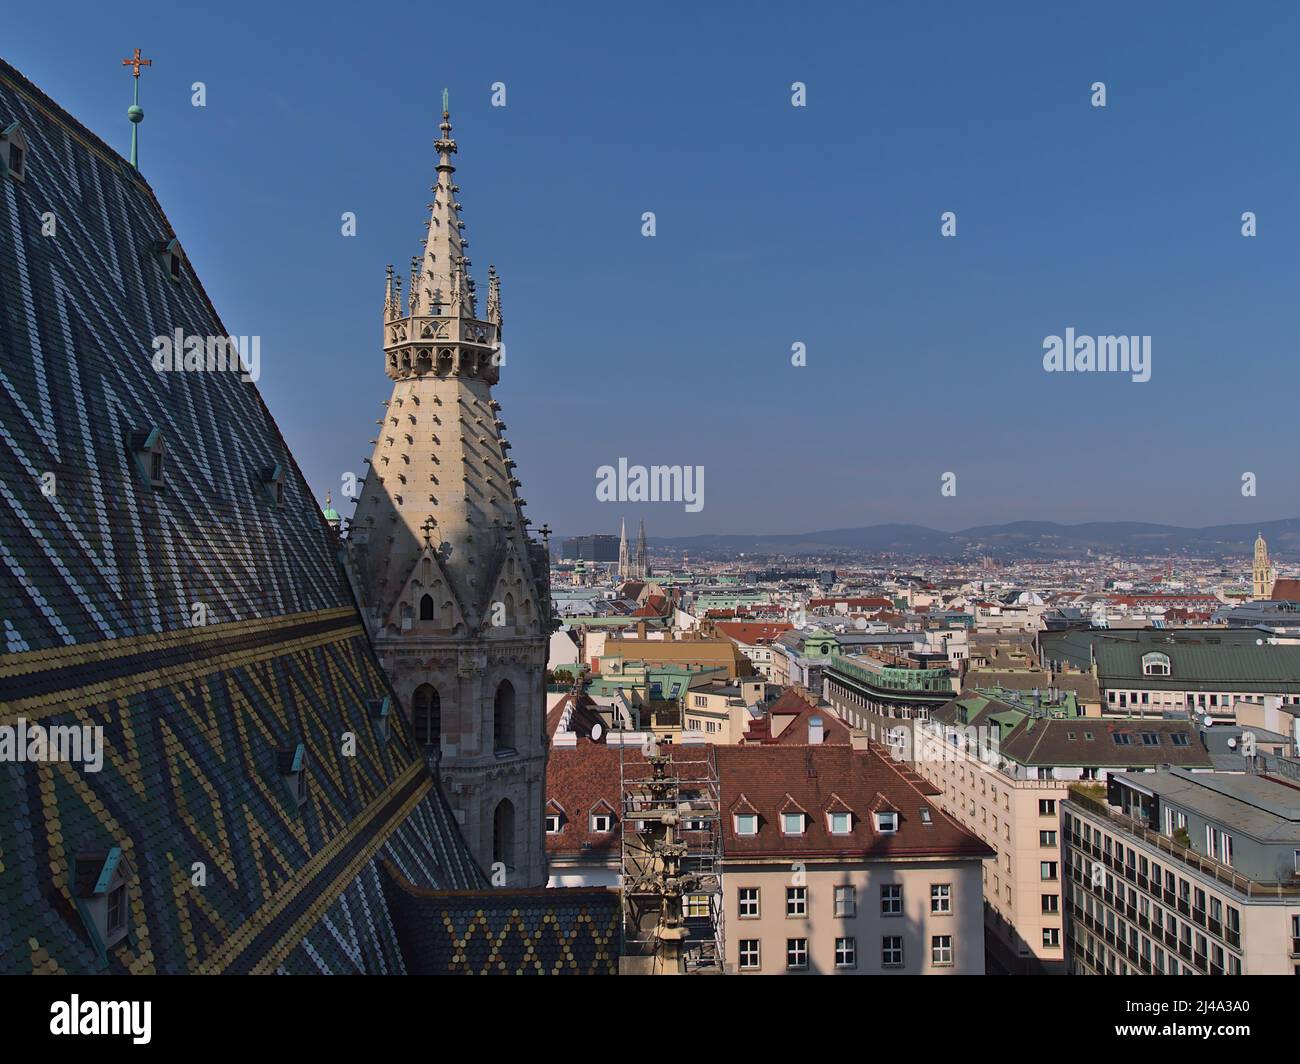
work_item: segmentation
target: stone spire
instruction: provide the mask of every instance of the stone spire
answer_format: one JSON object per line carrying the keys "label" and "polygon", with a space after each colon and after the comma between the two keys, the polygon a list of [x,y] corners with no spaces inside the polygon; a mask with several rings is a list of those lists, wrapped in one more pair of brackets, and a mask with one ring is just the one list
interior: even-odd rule
{"label": "stone spire", "polygon": [[454,166],[450,157],[457,153],[457,144],[453,138],[446,91],[444,90],[442,120],[439,128],[441,136],[434,142],[439,158],[436,170],[436,179],[432,188],[433,198],[420,274],[420,300],[429,314],[440,315],[451,313],[453,291],[464,287],[463,279],[457,275],[463,272],[466,242],[462,238],[463,223],[459,219],[459,205],[454,198],[459,187],[453,183]]}
{"label": "stone spire", "polygon": [[621,526],[618,567],[618,580],[626,580],[630,578],[628,544],[626,532],[626,522],[624,517]]}
{"label": "stone spire", "polygon": [[635,570],[637,579],[643,580],[647,579],[649,575],[648,558],[644,519],[641,518],[638,539],[636,549]]}

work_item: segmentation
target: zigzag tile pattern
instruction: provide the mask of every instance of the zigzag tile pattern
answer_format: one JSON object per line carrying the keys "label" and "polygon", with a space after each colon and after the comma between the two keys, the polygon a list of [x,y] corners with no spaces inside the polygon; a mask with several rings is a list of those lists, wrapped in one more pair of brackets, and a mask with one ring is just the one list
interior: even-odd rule
{"label": "zigzag tile pattern", "polygon": [[[118,156],[12,68],[0,62],[0,128],[18,122],[29,146],[24,181],[0,173],[0,724],[78,725],[102,728],[105,760],[98,773],[68,762],[0,762],[0,972],[405,971],[403,955],[378,875],[381,860],[424,889],[480,890],[485,884],[399,712],[379,718],[373,704],[392,694],[374,658],[337,559],[337,547],[255,386],[232,373],[155,373],[150,362],[152,337],[175,332],[205,336],[226,332],[188,264],[173,281],[154,248],[175,236],[147,184]],[[75,855],[119,847],[133,872],[128,938],[100,955],[77,907],[72,875]],[[160,429],[166,454],[165,484],[153,488],[131,454],[131,433]],[[305,747],[309,790],[301,807],[279,761],[279,750]],[[285,472],[279,507],[259,479],[259,470],[278,464]],[[195,602],[207,607],[206,624],[192,626]]]}

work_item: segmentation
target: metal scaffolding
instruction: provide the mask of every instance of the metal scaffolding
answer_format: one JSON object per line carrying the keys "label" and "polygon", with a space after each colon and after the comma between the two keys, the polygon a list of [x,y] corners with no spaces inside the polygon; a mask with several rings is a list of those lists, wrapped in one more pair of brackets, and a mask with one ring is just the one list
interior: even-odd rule
{"label": "metal scaffolding", "polygon": [[640,970],[653,974],[720,974],[723,970],[723,905],[721,875],[721,795],[714,746],[703,744],[663,745],[648,738],[644,746],[621,746],[620,771],[621,888],[623,903],[622,955]]}

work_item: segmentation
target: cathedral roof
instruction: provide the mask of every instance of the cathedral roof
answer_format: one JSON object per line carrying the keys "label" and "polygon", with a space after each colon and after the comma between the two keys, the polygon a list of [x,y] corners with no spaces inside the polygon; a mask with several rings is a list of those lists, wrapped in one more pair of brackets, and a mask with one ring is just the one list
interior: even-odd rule
{"label": "cathedral roof", "polygon": [[[236,370],[153,368],[159,337],[224,337],[226,331],[147,182],[122,158],[11,67],[0,61],[0,129],[19,125],[27,146],[24,174],[0,173],[0,586],[5,640],[0,658],[0,742],[64,726],[88,742],[79,759],[10,762],[0,774],[0,856],[0,972],[402,971],[409,952],[385,903],[380,861],[395,869],[412,891],[479,890],[486,884],[411,736],[369,645],[327,524],[254,384]],[[104,936],[89,901],[120,882],[128,886],[127,936]],[[102,765],[86,756],[102,735]]]}

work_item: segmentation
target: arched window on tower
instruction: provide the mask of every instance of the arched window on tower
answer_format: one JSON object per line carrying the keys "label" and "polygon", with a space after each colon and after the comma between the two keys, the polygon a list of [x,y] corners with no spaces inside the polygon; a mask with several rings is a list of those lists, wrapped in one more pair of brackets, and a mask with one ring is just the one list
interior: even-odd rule
{"label": "arched window on tower", "polygon": [[494,748],[496,752],[514,751],[516,747],[515,720],[516,716],[515,691],[509,680],[502,680],[497,689],[494,702]]}
{"label": "arched window on tower", "polygon": [[515,811],[512,803],[507,799],[503,799],[496,807],[493,819],[493,862],[503,864],[507,871],[513,871],[515,866]]}
{"label": "arched window on tower", "polygon": [[424,747],[441,747],[441,716],[440,697],[436,689],[430,685],[426,684],[417,688],[412,698],[412,718],[414,735],[417,746]]}
{"label": "arched window on tower", "polygon": [[421,621],[430,621],[434,619],[435,615],[435,608],[433,599],[431,595],[425,593],[420,600],[420,611],[419,615]]}

